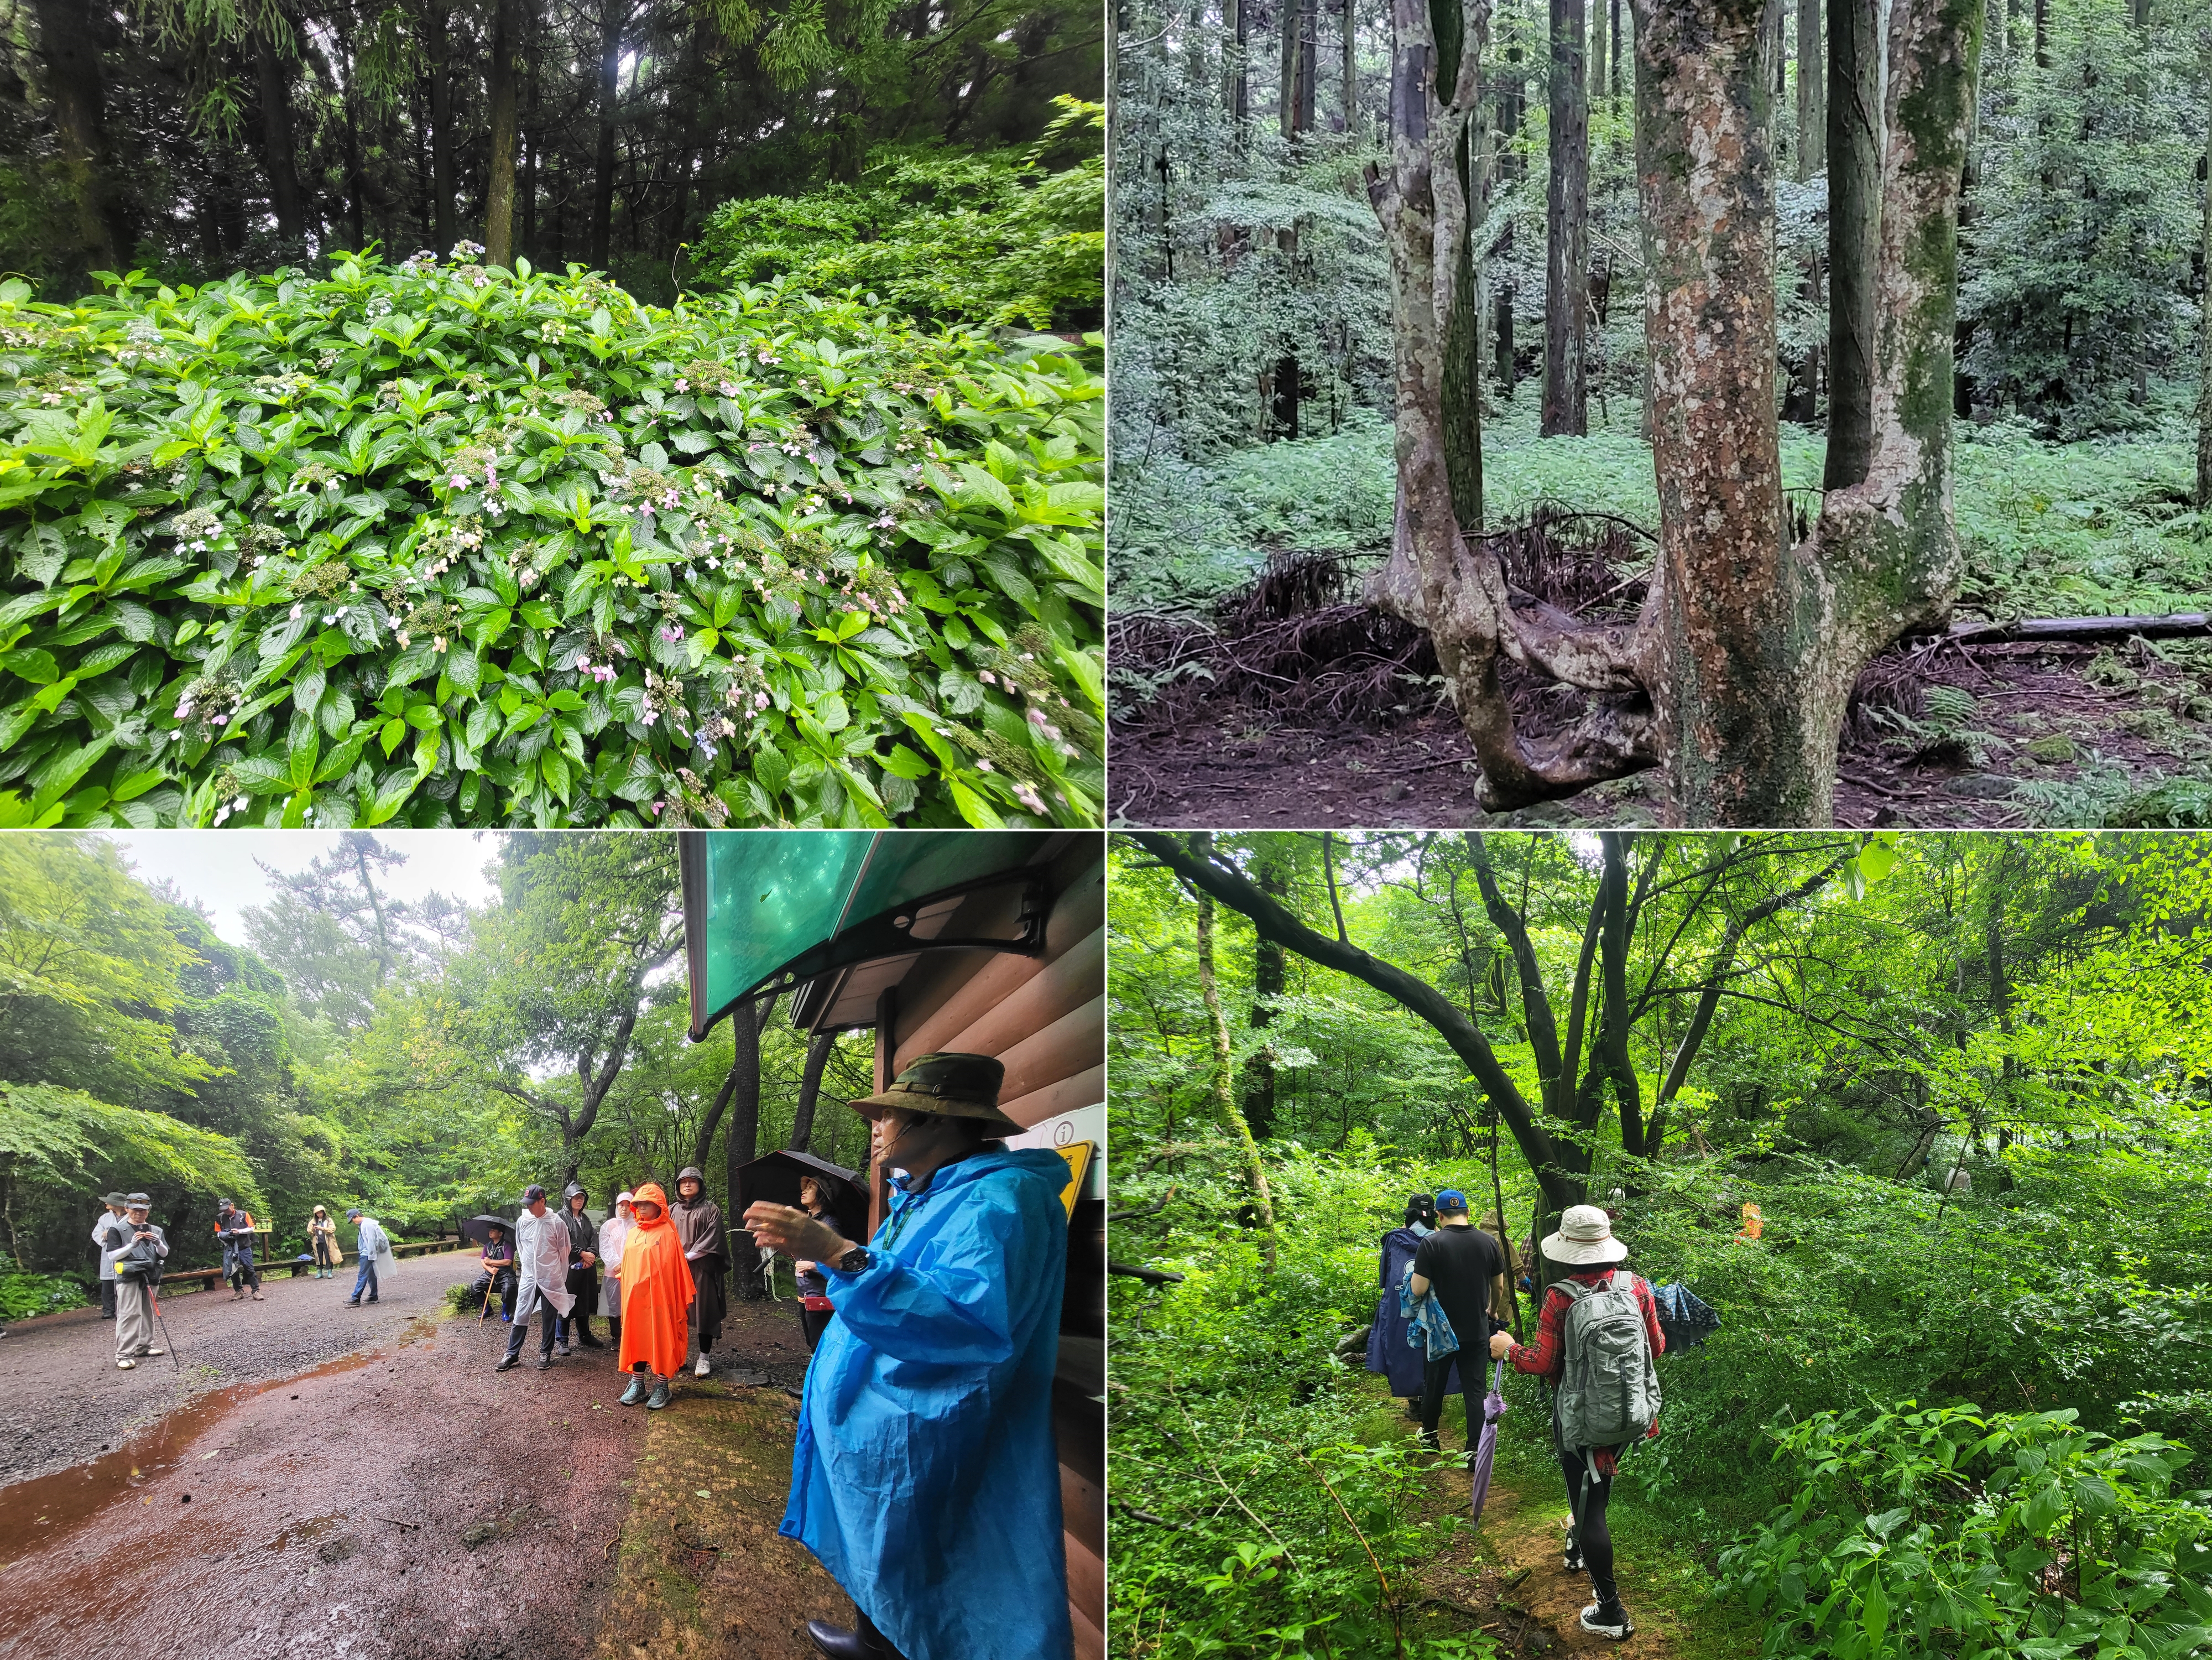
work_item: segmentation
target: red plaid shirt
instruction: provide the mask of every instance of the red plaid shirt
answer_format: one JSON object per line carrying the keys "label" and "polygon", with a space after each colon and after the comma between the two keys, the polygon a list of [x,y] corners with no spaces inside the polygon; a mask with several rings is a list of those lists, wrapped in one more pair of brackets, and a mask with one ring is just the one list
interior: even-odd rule
{"label": "red plaid shirt", "polygon": [[[1547,1290],[1539,1314],[1537,1340],[1534,1345],[1514,1345],[1506,1356],[1516,1371],[1556,1382],[1564,1369],[1563,1325],[1571,1299],[1555,1286]],[[1643,1316],[1648,1339],[1654,1356],[1664,1352],[1665,1343],[1650,1283],[1640,1276],[1630,1274],[1631,1289]],[[1608,1267],[1570,1275],[1579,1284],[1599,1288],[1607,1284],[1615,1269]],[[1598,1473],[1608,1476],[1615,1473],[1616,1459],[1612,1450],[1599,1450]],[[1657,1435],[1656,1418],[1650,1435]]]}

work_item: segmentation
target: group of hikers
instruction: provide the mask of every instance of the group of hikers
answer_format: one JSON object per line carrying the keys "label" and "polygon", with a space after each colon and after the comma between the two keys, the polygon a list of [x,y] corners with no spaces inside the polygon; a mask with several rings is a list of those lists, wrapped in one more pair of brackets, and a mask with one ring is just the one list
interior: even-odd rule
{"label": "group of hikers", "polygon": [[[830,1660],[1036,1660],[1073,1651],[1052,1403],[1067,1248],[1066,1163],[1050,1148],[1009,1148],[1002,1138],[1021,1128],[998,1107],[1005,1067],[989,1056],[940,1053],[915,1060],[884,1090],[849,1104],[872,1122],[872,1153],[889,1173],[888,1213],[874,1233],[824,1182],[802,1186],[801,1204],[751,1203],[740,1222],[760,1250],[790,1258],[798,1270],[811,1359],[800,1406],[788,1499],[779,1531],[806,1546],[855,1604],[852,1627],[807,1620],[812,1646]],[[570,1183],[558,1207],[533,1183],[513,1225],[487,1229],[477,1290],[503,1302],[508,1329],[500,1373],[514,1368],[535,1316],[541,1370],[575,1346],[602,1348],[589,1316],[602,1311],[628,1387],[621,1402],[663,1408],[696,1339],[695,1376],[705,1377],[725,1315],[726,1232],[699,1169],[679,1171],[674,1201],[652,1180],[623,1191],[595,1225],[584,1188]],[[143,1192],[115,1195],[96,1232],[124,1368],[159,1353],[151,1298],[170,1247]],[[259,1296],[252,1217],[226,1203],[217,1224],[234,1295]],[[352,1301],[377,1300],[376,1267],[392,1250],[375,1220],[353,1210],[362,1265]],[[333,1229],[314,1255],[319,1278],[337,1265]]]}
{"label": "group of hikers", "polygon": [[[1437,1451],[1443,1404],[1449,1393],[1462,1396],[1470,1456],[1486,1421],[1484,1373],[1504,1365],[1553,1383],[1553,1442],[1567,1487],[1571,1520],[1563,1559],[1567,1572],[1588,1572],[1597,1600],[1580,1613],[1583,1632],[1621,1641],[1636,1630],[1620,1598],[1607,1509],[1620,1458],[1632,1445],[1656,1433],[1660,1396],[1654,1361],[1667,1346],[1652,1286],[1623,1268],[1629,1250],[1613,1233],[1611,1213],[1591,1204],[1568,1207],[1557,1231],[1531,1243],[1547,1268],[1533,1344],[1515,1341],[1516,1286],[1530,1286],[1535,1266],[1511,1248],[1495,1211],[1474,1226],[1465,1194],[1448,1189],[1412,1196],[1401,1225],[1381,1241],[1382,1305],[1368,1338],[1368,1369],[1382,1373],[1419,1425],[1423,1444]],[[1462,1364],[1484,1355],[1490,1364]]]}
{"label": "group of hikers", "polygon": [[[102,1318],[117,1325],[116,1365],[122,1370],[132,1370],[140,1359],[167,1353],[156,1340],[155,1298],[171,1247],[163,1228],[150,1220],[151,1198],[144,1192],[109,1192],[102,1196],[103,1211],[92,1225],[91,1240],[98,1256]],[[213,1233],[222,1253],[221,1280],[231,1288],[231,1300],[264,1301],[255,1245],[259,1229],[250,1212],[227,1197],[218,1200]],[[390,1239],[375,1219],[355,1207],[345,1213],[356,1230],[360,1267],[349,1306],[359,1306],[365,1287],[368,1302],[376,1302],[379,1263],[388,1269],[392,1260]],[[307,1228],[313,1278],[332,1278],[343,1261],[337,1243],[337,1226],[323,1205],[315,1206]]]}

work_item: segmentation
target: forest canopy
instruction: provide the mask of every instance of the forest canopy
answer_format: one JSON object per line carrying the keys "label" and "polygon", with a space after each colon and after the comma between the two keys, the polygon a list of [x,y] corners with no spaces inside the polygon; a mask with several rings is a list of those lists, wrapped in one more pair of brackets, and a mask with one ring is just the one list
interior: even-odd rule
{"label": "forest canopy", "polygon": [[264,895],[242,915],[251,946],[231,945],[176,887],[137,879],[118,844],[91,833],[0,836],[0,1310],[15,1317],[82,1301],[94,1267],[88,1235],[103,1190],[147,1190],[184,1267],[212,1262],[214,1201],[233,1197],[274,1231],[280,1257],[302,1251],[309,1210],[362,1206],[399,1237],[428,1237],[479,1212],[513,1214],[526,1183],[582,1180],[601,1207],[619,1186],[699,1164],[719,1195],[731,1165],[787,1144],[848,1164],[865,1158],[866,1125],[836,1104],[869,1087],[871,1053],[830,1037],[811,1040],[754,1005],[691,1044],[672,837],[515,836],[455,844],[454,854],[490,860],[496,898],[475,906],[436,891],[403,899],[392,875],[409,855],[354,830],[297,872],[264,867]]}
{"label": "forest canopy", "polygon": [[[1461,1188],[1522,1248],[1571,1202],[1605,1204],[1639,1274],[1687,1286],[1723,1322],[1699,1348],[1661,1358],[1662,1435],[1622,1464],[1640,1585],[1680,1570],[1691,1652],[1846,1656],[1897,1608],[1888,1653],[2091,1655],[2122,1617],[2148,1652],[2191,1652],[2212,1595],[2202,1504],[2212,1426],[2201,1358],[2212,1340],[2212,1100],[2203,933],[2212,896],[2212,843],[2199,836],[1578,834],[1132,836],[1115,851],[1111,970],[1115,1257],[1154,1276],[1115,1280],[1113,1482],[1130,1522],[1117,1535],[1116,1628],[1152,1634],[1134,1653],[1262,1653],[1249,1633],[1323,1620],[1337,1655],[1479,1652],[1480,1638],[1426,1595],[1455,1527],[1435,1500],[1406,1424],[1358,1357],[1376,1305],[1376,1243],[1414,1193]],[[1511,1383],[1505,1432],[1524,1477],[1556,1484],[1541,1406]],[[1915,1482],[1926,1458],[1954,1459],[1989,1499]],[[1748,1620],[1741,1643],[1696,1636]]]}

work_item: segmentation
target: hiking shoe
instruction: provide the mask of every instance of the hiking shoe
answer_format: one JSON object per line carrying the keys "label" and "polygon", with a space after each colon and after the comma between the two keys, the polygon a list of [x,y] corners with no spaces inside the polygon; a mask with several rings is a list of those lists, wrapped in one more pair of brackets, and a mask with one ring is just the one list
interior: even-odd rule
{"label": "hiking shoe", "polygon": [[118,1359],[117,1365],[119,1369],[128,1370],[134,1369],[137,1364],[135,1359],[126,1357]]}
{"label": "hiking shoe", "polygon": [[1579,1573],[1586,1571],[1586,1565],[1581,1553],[1577,1550],[1565,1553],[1564,1562],[1565,1570],[1571,1573]]}
{"label": "hiking shoe", "polygon": [[549,1354],[542,1354],[536,1364],[537,1370],[547,1370],[551,1368],[553,1357]]}
{"label": "hiking shoe", "polygon": [[265,1300],[263,1296],[258,1290],[252,1293],[251,1300]]}
{"label": "hiking shoe", "polygon": [[646,1403],[648,1409],[657,1410],[665,1408],[670,1402],[670,1381],[665,1378],[656,1378],[654,1389]]}
{"label": "hiking shoe", "polygon": [[156,1346],[148,1347],[138,1352],[140,1357],[155,1357],[161,1356],[166,1353],[166,1350],[162,1347]]}
{"label": "hiking shoe", "polygon": [[569,1346],[564,1341],[556,1345],[553,1352],[556,1355],[562,1358],[568,1358],[570,1353]]}
{"label": "hiking shoe", "polygon": [[708,1376],[711,1369],[710,1358],[708,1354],[702,1352],[697,1358],[694,1371],[695,1377],[702,1378]]}
{"label": "hiking shoe", "polygon": [[582,1335],[580,1340],[582,1346],[586,1348],[596,1349],[607,1347],[602,1341],[587,1334]]}
{"label": "hiking shoe", "polygon": [[512,1353],[503,1358],[495,1368],[495,1372],[502,1372],[517,1367],[520,1364],[519,1357]]}
{"label": "hiking shoe", "polygon": [[1616,1640],[1626,1640],[1636,1629],[1623,1607],[1616,1603],[1609,1610],[1601,1604],[1592,1604],[1582,1609],[1579,1624],[1582,1629],[1587,1633]]}
{"label": "hiking shoe", "polygon": [[646,1395],[647,1379],[644,1374],[634,1374],[629,1386],[619,1398],[619,1405],[637,1405]]}

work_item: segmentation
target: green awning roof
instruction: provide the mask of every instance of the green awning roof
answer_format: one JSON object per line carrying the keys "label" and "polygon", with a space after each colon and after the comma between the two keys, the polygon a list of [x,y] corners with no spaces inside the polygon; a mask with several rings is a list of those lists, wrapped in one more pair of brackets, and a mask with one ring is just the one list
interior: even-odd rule
{"label": "green awning roof", "polygon": [[1034,950],[1041,941],[1042,915],[1026,921],[1021,935],[991,940],[921,939],[906,933],[921,902],[1013,878],[1060,840],[1054,832],[884,830],[745,830],[681,832],[679,843],[693,1038],[696,1042],[734,1005],[769,987],[788,988],[854,963],[919,948],[963,944]]}

